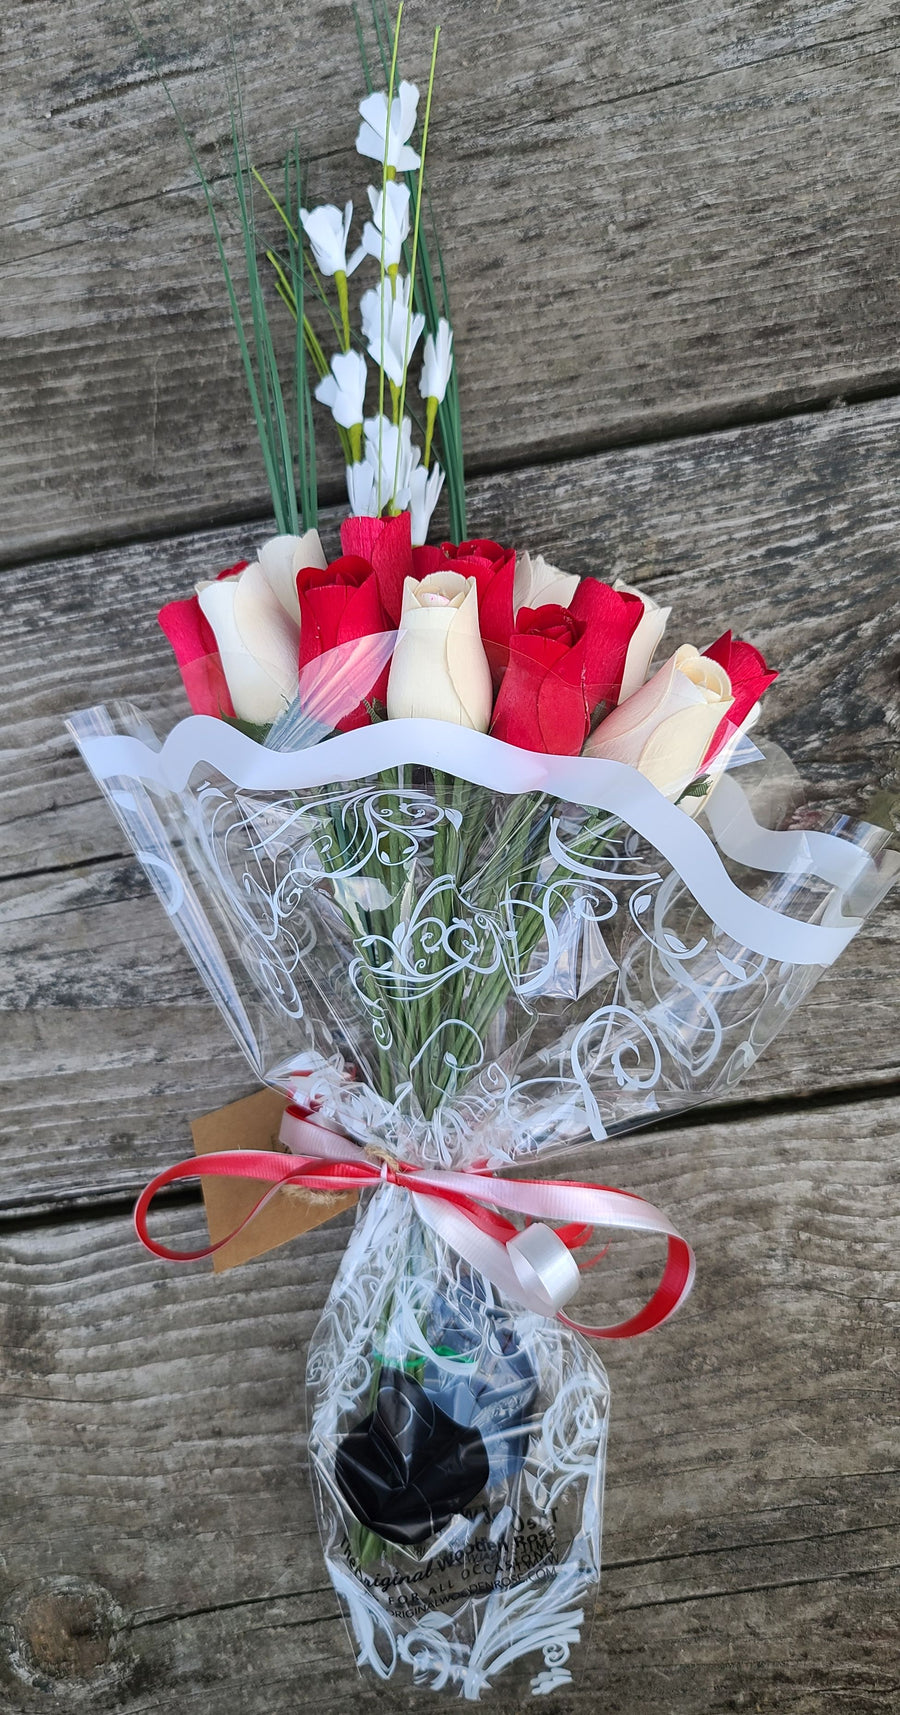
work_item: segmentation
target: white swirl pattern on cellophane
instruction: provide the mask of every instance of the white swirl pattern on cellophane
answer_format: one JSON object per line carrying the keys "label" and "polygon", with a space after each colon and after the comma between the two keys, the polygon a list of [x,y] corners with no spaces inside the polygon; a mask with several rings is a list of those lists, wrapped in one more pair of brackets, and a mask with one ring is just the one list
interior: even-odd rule
{"label": "white swirl pattern on cellophane", "polygon": [[[538,1655],[529,1686],[540,1696],[570,1681],[569,1654],[579,1641],[588,1597],[599,1580],[603,1464],[608,1413],[608,1385],[601,1363],[568,1329],[531,1312],[503,1307],[538,1377],[539,1391],[522,1471],[505,1493],[491,1495],[492,1515],[485,1521],[492,1534],[512,1527],[517,1513],[529,1506],[538,1518],[558,1518],[554,1555],[486,1594],[468,1595],[462,1590],[414,1619],[399,1611],[390,1589],[379,1591],[356,1574],[344,1548],[347,1513],[333,1480],[335,1450],[343,1432],[369,1409],[377,1354],[389,1361],[430,1349],[421,1329],[422,1307],[434,1293],[453,1306],[459,1339],[483,1337],[463,1264],[422,1228],[405,1195],[385,1187],[359,1216],[311,1346],[307,1375],[311,1396],[310,1452],[326,1561],[348,1622],[359,1663],[387,1680],[405,1664],[417,1684],[451,1689],[467,1700],[477,1700],[508,1665],[522,1657]],[[397,1563],[413,1570],[422,1563],[397,1552]],[[426,1545],[425,1554],[439,1557],[444,1537]]]}
{"label": "white swirl pattern on cellophane", "polygon": [[[264,748],[219,720],[192,715],[158,747],[133,710],[125,737],[102,709],[74,719],[73,731],[222,1010],[263,1079],[314,1095],[322,1115],[360,1137],[427,1166],[534,1158],[731,1089],[890,884],[897,861],[872,861],[878,833],[862,828],[847,838],[817,831],[768,830],[758,824],[739,784],[723,775],[707,803],[710,834],[624,764],[524,753],[482,734],[428,720],[383,721],[288,754]],[[546,861],[523,870],[504,818],[516,801],[540,804]],[[226,959],[203,915],[177,846],[184,841],[236,959]],[[167,826],[124,812],[125,799],[147,806],[161,792]],[[448,833],[461,834],[462,874],[447,856]],[[577,836],[593,818],[595,850]],[[471,874],[472,824],[481,853]],[[742,866],[735,881],[724,859]]]}
{"label": "white swirl pattern on cellophane", "polygon": [[[280,1016],[300,1020],[311,1006],[327,1037],[329,1013],[342,1019],[343,1034],[331,1053],[306,1058],[302,1067],[324,1116],[422,1163],[448,1165],[472,1156],[472,1138],[488,1139],[493,1162],[521,1159],[657,1112],[662,1092],[730,1087],[819,972],[739,950],[715,930],[679,879],[638,836],[609,817],[596,823],[601,857],[574,851],[561,815],[549,818],[547,866],[553,873],[543,888],[509,875],[490,906],[450,875],[431,874],[436,829],[457,814],[424,789],[366,785],[315,794],[249,793],[206,781],[195,794],[194,852],[240,945],[243,961]],[[440,1017],[405,1065],[390,1026],[390,1004],[424,1003],[466,981],[470,994],[499,974],[517,1005],[503,1008],[504,1041],[462,1013]],[[374,1047],[393,1057],[397,1081],[390,1101],[366,1077],[347,1080],[339,1048],[351,1038],[365,1064],[367,1034]],[[438,1068],[442,1100],[426,1119],[413,1091],[421,1061]],[[539,928],[532,952],[523,961],[518,947],[523,921]],[[563,1028],[548,1036],[547,1021],[554,1006]]]}

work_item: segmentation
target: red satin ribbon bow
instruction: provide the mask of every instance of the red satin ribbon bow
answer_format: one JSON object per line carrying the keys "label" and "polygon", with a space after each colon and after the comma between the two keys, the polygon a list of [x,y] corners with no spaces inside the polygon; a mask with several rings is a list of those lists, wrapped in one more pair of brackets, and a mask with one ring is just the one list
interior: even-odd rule
{"label": "red satin ribbon bow", "polygon": [[[180,1162],[158,1174],[140,1194],[133,1217],[139,1239],[152,1254],[169,1261],[193,1261],[210,1257],[243,1230],[284,1184],[334,1194],[360,1190],[383,1181],[408,1191],[424,1221],[503,1291],[591,1338],[622,1339],[645,1333],[660,1325],[684,1302],[694,1281],[693,1251],[660,1211],[635,1194],[578,1181],[500,1178],[481,1170],[454,1171],[372,1161],[347,1137],[311,1122],[307,1110],[291,1105],[284,1116],[282,1141],[300,1143],[313,1153],[302,1155],[250,1150],[212,1153]],[[661,1280],[641,1311],[612,1327],[594,1327],[573,1322],[548,1300],[538,1272],[534,1287],[524,1289],[521,1265],[522,1230],[499,1210],[508,1209],[526,1217],[526,1234],[531,1219],[564,1224],[551,1230],[551,1244],[559,1240],[568,1252],[581,1247],[596,1226],[658,1233],[667,1238],[667,1256]],[[156,1192],[175,1181],[208,1177],[250,1178],[270,1186],[231,1235],[200,1250],[177,1251],[149,1237],[146,1218]]]}

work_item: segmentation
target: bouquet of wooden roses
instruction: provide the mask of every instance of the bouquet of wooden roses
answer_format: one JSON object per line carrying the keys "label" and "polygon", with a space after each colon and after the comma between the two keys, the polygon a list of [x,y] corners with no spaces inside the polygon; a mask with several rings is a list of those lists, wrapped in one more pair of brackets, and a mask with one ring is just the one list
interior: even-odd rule
{"label": "bouquet of wooden roses", "polygon": [[[453,340],[439,251],[423,227],[423,177],[434,63],[421,125],[418,89],[397,79],[397,38],[374,13],[385,83],[362,99],[357,149],[381,168],[356,250],[349,251],[353,207],[304,208],[297,150],[286,161],[283,200],[251,170],[236,126],[234,182],[245,244],[247,315],[206,184],[280,533],[160,612],[193,712],[161,744],[130,705],[74,714],[69,727],[256,1075],[288,1098],[281,1150],[213,1154],[166,1170],[142,1198],[137,1215],[144,1238],[150,1195],[172,1177],[239,1173],[258,1180],[263,1203],[284,1184],[318,1193],[367,1192],[310,1352],[311,1456],[325,1557],[351,1626],[360,1665],[477,1699],[509,1663],[525,1657],[535,1695],[563,1685],[597,1576],[608,1387],[595,1340],[642,1333],[672,1314],[691,1286],[692,1254],[658,1209],[621,1191],[545,1178],[544,1158],[592,1140],[600,1168],[605,1136],[730,1091],[884,894],[896,864],[876,831],[855,824],[789,829],[796,780],[749,737],[774,674],[753,646],[725,632],[703,649],[665,635],[671,615],[638,589],[575,576],[492,540],[467,540]],[[579,1284],[578,1254],[595,1229],[621,1227],[666,1238],[663,1280],[644,1309],[614,1328],[584,1329],[563,1313]],[[315,401],[333,416],[345,455],[350,511],[330,560],[315,529]],[[280,377],[260,273],[256,201],[277,211],[281,244],[267,247],[275,287],[295,330],[293,384]],[[425,541],[445,484],[454,541]],[[372,277],[353,313],[349,282],[359,269]]]}

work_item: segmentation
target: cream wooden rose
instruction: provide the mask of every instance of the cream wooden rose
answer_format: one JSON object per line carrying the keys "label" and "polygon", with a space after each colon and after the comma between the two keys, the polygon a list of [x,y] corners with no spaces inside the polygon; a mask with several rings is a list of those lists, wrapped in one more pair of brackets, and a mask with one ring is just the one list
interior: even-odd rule
{"label": "cream wooden rose", "polygon": [[523,607],[534,609],[547,605],[556,605],[568,608],[581,581],[578,576],[560,571],[538,554],[531,555],[526,551],[517,554],[513,595],[513,606],[516,613]]}
{"label": "cream wooden rose", "polygon": [[647,683],[613,711],[589,737],[583,754],[625,763],[637,769],[667,796],[675,799],[696,778],[716,730],[733,704],[730,679],[721,667],[690,645],[681,645]]}
{"label": "cream wooden rose", "polygon": [[639,589],[617,579],[613,587],[619,592],[637,596],[643,604],[642,616],[629,642],[619,695],[619,705],[634,694],[644,684],[649,667],[662,636],[671,613],[671,607],[662,607],[652,598]]}
{"label": "cream wooden rose", "polygon": [[300,616],[295,577],[302,567],[313,565],[324,569],[326,562],[317,532],[311,529],[303,536],[284,535],[271,538],[258,549],[258,559],[233,576],[196,584],[200,606],[214,634],[236,716],[254,724],[267,725],[277,718],[297,694]]}
{"label": "cream wooden rose", "polygon": [[405,579],[399,632],[391,664],[387,695],[388,718],[433,718],[486,733],[490,723],[493,697],[491,676],[480,634],[476,580],[453,571],[432,573],[418,582],[412,578]]}

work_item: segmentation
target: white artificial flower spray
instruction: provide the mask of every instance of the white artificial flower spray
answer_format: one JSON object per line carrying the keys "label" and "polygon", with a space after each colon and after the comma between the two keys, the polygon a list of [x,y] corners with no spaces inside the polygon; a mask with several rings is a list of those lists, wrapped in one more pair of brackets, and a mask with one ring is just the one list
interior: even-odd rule
{"label": "white artificial flower spray", "polygon": [[[368,186],[371,218],[364,223],[361,241],[348,257],[352,203],[300,210],[301,226],[324,285],[334,279],[340,318],[331,317],[343,349],[329,357],[313,342],[319,373],[314,398],[329,410],[342,433],[350,509],[355,516],[388,517],[409,509],[412,541],[423,544],[445,481],[445,472],[433,457],[433,442],[440,419],[442,447],[446,450],[443,410],[453,370],[453,334],[448,316],[439,310],[433,280],[420,252],[422,184],[438,36],[436,31],[419,150],[410,144],[419,116],[419,87],[403,79],[395,89],[393,64],[388,92],[372,91],[359,103],[358,153],[381,164],[382,184]],[[410,367],[418,350],[423,354],[418,390],[425,401],[424,452],[413,440],[413,421],[405,409]],[[454,389],[452,425],[451,510],[462,491],[462,454]],[[349,301],[348,279],[360,266],[376,264],[378,278],[361,292],[356,328]],[[360,343],[374,367],[378,401],[365,402],[370,373]],[[456,518],[465,511],[457,500]]]}
{"label": "white artificial flower spray", "polygon": [[409,504],[411,475],[421,461],[421,451],[412,443],[412,426],[409,418],[405,416],[398,425],[382,414],[366,420],[364,427],[365,441],[365,461],[374,473],[376,502],[379,513],[387,504],[397,511],[405,510]]}
{"label": "white artificial flower spray", "polygon": [[425,328],[425,316],[412,311],[411,280],[398,276],[395,282],[388,277],[364,294],[360,306],[363,334],[371,357],[398,391],[403,387],[410,358]]}
{"label": "white artificial flower spray", "polygon": [[424,350],[424,359],[419,386],[420,394],[426,401],[426,428],[424,458],[425,465],[429,465],[431,447],[438,409],[445,397],[452,370],[452,351],[453,337],[449,322],[442,316],[439,320],[436,333],[427,335]]}
{"label": "white artificial flower spray", "polygon": [[362,253],[358,251],[347,261],[347,244],[354,205],[348,200],[342,213],[335,205],[323,205],[310,212],[301,208],[300,220],[313,252],[316,264],[323,275],[334,278],[338,296],[345,350],[350,344],[348,277],[360,263]]}
{"label": "white artificial flower spray", "polygon": [[411,540],[413,545],[422,545],[426,542],[430,521],[444,484],[444,473],[435,462],[429,470],[423,465],[412,468],[409,478],[409,505],[411,516]]}
{"label": "white artificial flower spray", "polygon": [[362,446],[362,426],[365,414],[365,396],[367,380],[367,364],[361,353],[352,350],[333,355],[330,365],[330,373],[320,381],[315,390],[315,398],[329,407],[336,422],[350,433],[352,451],[359,457]]}
{"label": "white artificial flower spray", "polygon": [[410,192],[407,186],[390,180],[379,193],[372,185],[368,190],[373,220],[365,222],[360,249],[354,255],[354,262],[368,256],[383,263],[389,274],[396,274],[401,261],[403,246],[410,233]]}
{"label": "white artificial flower spray", "polygon": [[382,92],[373,92],[359,103],[359,112],[363,122],[357,134],[356,149],[361,155],[372,158],[385,165],[388,177],[393,178],[400,172],[416,171],[420,165],[420,156],[408,144],[416,124],[419,93],[416,84],[403,80],[400,84],[398,93],[388,106],[388,97]]}

